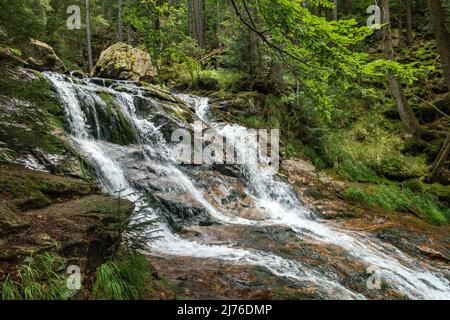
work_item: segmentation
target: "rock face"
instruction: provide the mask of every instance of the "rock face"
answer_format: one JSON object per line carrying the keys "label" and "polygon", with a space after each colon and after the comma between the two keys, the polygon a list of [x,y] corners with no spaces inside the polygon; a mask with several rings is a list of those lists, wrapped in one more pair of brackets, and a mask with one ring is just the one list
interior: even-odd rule
{"label": "rock face", "polygon": [[83,160],[71,146],[69,139],[63,129],[64,125],[63,110],[59,102],[54,96],[50,86],[40,73],[30,69],[16,66],[3,66],[4,70],[0,69],[0,90],[3,94],[0,94],[0,161],[5,161],[19,163],[28,168],[45,171],[60,175],[86,177]]}
{"label": "rock face", "polygon": [[151,59],[149,54],[141,50],[123,43],[116,43],[102,52],[98,61],[92,72],[92,75],[97,77],[114,79],[139,81],[140,80],[151,82],[157,74],[155,69],[152,64]]}
{"label": "rock face", "polygon": [[63,73],[67,71],[67,70],[64,64],[61,60],[56,54],[53,48],[47,44],[39,40],[31,39],[30,45],[28,47],[25,53],[27,56],[26,61],[32,69],[36,69],[40,71],[53,71]]}
{"label": "rock face", "polygon": [[78,179],[63,178],[46,173],[26,169],[21,166],[8,164],[0,164],[0,281],[19,264],[23,264],[27,257],[48,252],[56,253],[65,259],[68,264],[74,264],[80,266],[84,274],[92,272],[109,255],[112,245],[120,239],[119,231],[110,226],[119,221],[120,217],[116,208],[120,207],[121,212],[128,215],[134,211],[134,205],[128,201],[115,199],[100,193],[97,187]]}
{"label": "rock face", "polygon": [[349,204],[344,201],[342,195],[348,185],[344,182],[335,180],[324,172],[317,172],[316,168],[311,164],[301,159],[282,160],[280,174],[287,178],[302,201],[317,214],[324,218],[329,219],[341,217],[352,217],[358,215]]}

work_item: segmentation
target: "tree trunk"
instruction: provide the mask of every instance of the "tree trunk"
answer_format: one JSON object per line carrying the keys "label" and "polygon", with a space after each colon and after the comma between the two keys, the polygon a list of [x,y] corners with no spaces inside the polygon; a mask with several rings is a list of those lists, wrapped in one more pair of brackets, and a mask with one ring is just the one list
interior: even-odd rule
{"label": "tree trunk", "polygon": [[431,175],[431,181],[437,181],[444,166],[446,165],[447,161],[450,151],[450,133],[449,133],[435,161],[432,166]]}
{"label": "tree trunk", "polygon": [[445,19],[445,13],[444,9],[440,0],[428,0],[428,5],[430,18],[434,35],[436,40],[439,54],[440,55],[445,77],[445,80],[450,91],[450,33],[446,30]]}
{"label": "tree trunk", "polygon": [[333,20],[337,21],[338,19],[338,7],[337,0],[333,0],[334,5],[333,9],[332,13],[333,11]]}
{"label": "tree trunk", "polygon": [[204,35],[205,37],[204,21],[205,15],[204,0],[188,0],[188,16],[189,34],[192,38],[196,40],[199,47],[204,47]]}
{"label": "tree trunk", "polygon": [[412,10],[413,0],[406,0],[406,26],[407,44],[410,45],[411,45],[413,41],[413,37],[412,20]]}
{"label": "tree trunk", "polygon": [[216,30],[216,35],[218,42],[218,46],[221,47],[221,39],[220,41],[221,35],[221,24],[222,20],[221,7],[220,1],[222,0],[216,0],[216,17],[217,21]]}
{"label": "tree trunk", "polygon": [[353,5],[353,0],[344,0],[343,11],[346,15],[351,14]]}
{"label": "tree trunk", "polygon": [[133,39],[132,34],[133,36],[133,31],[131,26],[129,23],[127,26],[127,44],[129,45],[133,45]]}
{"label": "tree trunk", "polygon": [[123,32],[122,15],[122,0],[118,0],[118,21],[117,38],[119,42],[122,42],[123,40]]}
{"label": "tree trunk", "polygon": [[234,37],[235,35],[235,27],[236,23],[235,20],[236,16],[232,6],[231,7],[231,3],[230,6],[230,10],[229,8],[230,14],[230,26],[229,33],[231,37]]}
{"label": "tree trunk", "polygon": [[[400,117],[408,132],[417,137],[421,137],[422,130],[412,109],[408,103],[402,86],[398,80],[394,75],[390,74],[388,77],[389,87],[395,100]],[[382,24],[386,24],[383,28],[383,47],[386,58],[390,60],[394,60],[394,54],[395,54],[392,42],[392,37],[390,23],[389,0],[381,0]]]}
{"label": "tree trunk", "polygon": [[91,36],[90,17],[90,0],[86,0],[86,34],[87,50],[89,67],[89,71],[90,73],[93,68],[92,47],[91,42]]}
{"label": "tree trunk", "polygon": [[194,39],[194,0],[188,0],[187,5],[188,3],[188,32],[190,37]]}

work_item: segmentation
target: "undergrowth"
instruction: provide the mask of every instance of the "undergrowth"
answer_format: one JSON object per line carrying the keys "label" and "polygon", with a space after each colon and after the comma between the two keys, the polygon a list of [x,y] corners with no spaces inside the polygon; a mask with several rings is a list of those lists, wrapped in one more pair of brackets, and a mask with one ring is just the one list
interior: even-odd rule
{"label": "undergrowth", "polygon": [[379,207],[388,211],[411,212],[435,224],[442,225],[448,224],[450,220],[450,210],[443,205],[435,196],[425,192],[416,192],[408,188],[402,188],[396,185],[376,184],[378,185],[353,186],[346,189],[345,194],[346,198],[356,203],[360,203],[372,207]]}
{"label": "undergrowth", "polygon": [[15,272],[9,274],[4,281],[0,284],[2,300],[61,300],[71,298],[71,292],[67,289],[66,282],[66,278],[61,275],[60,271],[64,269],[64,262],[62,258],[55,254],[45,253],[31,258],[27,264],[17,266]]}
{"label": "undergrowth", "polygon": [[109,300],[134,300],[142,298],[146,285],[146,279],[148,278],[150,270],[148,260],[143,256],[132,253],[127,253],[119,257],[105,263],[98,267],[96,271],[96,279],[93,287],[92,294],[92,299]]}

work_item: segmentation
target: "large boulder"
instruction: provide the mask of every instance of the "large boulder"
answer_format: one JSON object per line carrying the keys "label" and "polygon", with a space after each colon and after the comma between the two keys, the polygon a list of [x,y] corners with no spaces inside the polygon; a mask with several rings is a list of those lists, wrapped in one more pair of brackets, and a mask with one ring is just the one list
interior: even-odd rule
{"label": "large boulder", "polygon": [[31,68],[36,69],[40,71],[53,71],[63,73],[67,71],[66,67],[60,58],[56,54],[53,48],[48,44],[38,40],[32,39],[31,38],[30,42],[25,51],[26,61]]}
{"label": "large boulder", "polygon": [[148,53],[123,43],[116,43],[102,52],[98,61],[92,72],[92,75],[97,77],[124,80],[132,80],[137,81],[141,80],[146,81],[152,81],[157,74],[156,70],[152,64],[150,56]]}

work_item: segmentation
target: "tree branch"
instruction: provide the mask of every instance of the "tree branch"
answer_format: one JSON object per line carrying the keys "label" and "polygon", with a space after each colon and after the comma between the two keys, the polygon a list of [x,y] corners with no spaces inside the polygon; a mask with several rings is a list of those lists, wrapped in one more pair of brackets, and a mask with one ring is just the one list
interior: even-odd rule
{"label": "tree branch", "polygon": [[318,66],[314,66],[307,63],[307,62],[312,60],[312,57],[307,59],[306,61],[281,48],[277,45],[273,43],[267,38],[265,34],[257,29],[252,18],[245,0],[243,0],[244,8],[250,20],[250,23],[244,18],[242,14],[239,10],[235,1],[236,0],[231,0],[232,5],[236,14],[242,23],[257,35],[261,38],[260,39],[270,47],[274,49],[279,53],[287,56],[298,62],[308,66],[314,68],[325,70],[327,69]]}

